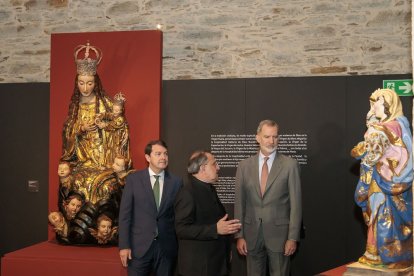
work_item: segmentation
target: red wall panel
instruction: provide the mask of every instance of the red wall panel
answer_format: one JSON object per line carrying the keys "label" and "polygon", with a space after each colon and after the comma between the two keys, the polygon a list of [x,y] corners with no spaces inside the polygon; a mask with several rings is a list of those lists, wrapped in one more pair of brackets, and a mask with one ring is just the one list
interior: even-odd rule
{"label": "red wall panel", "polygon": [[[158,139],[160,135],[160,114],[162,67],[162,31],[124,31],[122,32],[103,32],[52,34],[51,41],[50,88],[50,131],[49,162],[49,211],[57,210],[58,179],[57,172],[58,163],[62,152],[62,131],[64,122],[67,115],[70,101],[75,85],[76,67],[74,61],[74,48],[89,41],[91,45],[95,46],[101,49],[103,53],[103,58],[97,70],[107,95],[111,97],[120,91],[126,96],[125,113],[129,124],[130,132],[130,146],[134,169],[140,169],[146,166],[144,155],[144,147],[149,140]],[[49,239],[54,237],[53,231],[49,228]]]}

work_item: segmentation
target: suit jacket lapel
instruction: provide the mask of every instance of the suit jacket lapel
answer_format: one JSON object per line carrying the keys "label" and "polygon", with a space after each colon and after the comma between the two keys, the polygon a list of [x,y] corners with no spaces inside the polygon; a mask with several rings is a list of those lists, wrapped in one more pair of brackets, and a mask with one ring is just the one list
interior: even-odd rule
{"label": "suit jacket lapel", "polygon": [[273,162],[272,165],[267,181],[267,182],[264,194],[266,194],[266,193],[274,183],[276,179],[280,173],[282,168],[282,160],[279,154],[277,154],[276,157]]}
{"label": "suit jacket lapel", "polygon": [[250,167],[254,168],[253,169],[252,175],[254,180],[253,183],[258,196],[261,198],[260,184],[259,175],[259,154],[257,154],[252,158],[252,162],[254,162],[254,165]]}
{"label": "suit jacket lapel", "polygon": [[[167,171],[165,171],[164,176],[163,192],[162,193],[160,205],[158,212],[159,215],[164,211],[166,204],[171,194],[172,186],[170,183],[171,179]],[[154,199],[154,203],[155,205],[155,201]]]}
{"label": "suit jacket lapel", "polygon": [[151,207],[156,211],[156,205],[154,195],[152,188],[149,171],[148,172],[148,169],[144,175],[142,185],[143,183],[143,189],[147,196],[150,200],[147,202],[149,202]]}

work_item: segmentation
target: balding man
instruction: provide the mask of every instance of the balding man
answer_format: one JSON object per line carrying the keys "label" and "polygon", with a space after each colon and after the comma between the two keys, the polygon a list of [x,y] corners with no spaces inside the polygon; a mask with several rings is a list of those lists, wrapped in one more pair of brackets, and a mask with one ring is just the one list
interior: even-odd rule
{"label": "balding man", "polygon": [[184,276],[190,276],[199,275],[212,276],[229,275],[230,271],[230,235],[235,233],[240,230],[241,225],[237,219],[227,220],[228,216],[223,205],[218,197],[213,184],[217,182],[219,167],[214,157],[210,152],[204,151],[196,151],[191,156],[188,165],[188,173],[191,174],[191,182],[185,184],[178,194],[175,201],[175,221],[176,231],[179,242],[178,265],[178,274]]}

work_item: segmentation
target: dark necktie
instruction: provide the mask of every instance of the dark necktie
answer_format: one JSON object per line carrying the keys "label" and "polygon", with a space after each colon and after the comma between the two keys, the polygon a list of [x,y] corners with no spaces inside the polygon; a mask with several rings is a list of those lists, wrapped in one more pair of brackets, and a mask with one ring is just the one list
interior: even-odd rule
{"label": "dark necktie", "polygon": [[260,188],[262,197],[263,197],[265,191],[267,179],[268,179],[268,173],[269,173],[267,161],[268,161],[269,157],[264,157],[264,160],[262,168],[260,184]]}
{"label": "dark necktie", "polygon": [[153,187],[153,191],[156,205],[158,211],[159,208],[160,194],[160,188],[159,179],[160,175],[154,175],[154,176],[156,180]]}

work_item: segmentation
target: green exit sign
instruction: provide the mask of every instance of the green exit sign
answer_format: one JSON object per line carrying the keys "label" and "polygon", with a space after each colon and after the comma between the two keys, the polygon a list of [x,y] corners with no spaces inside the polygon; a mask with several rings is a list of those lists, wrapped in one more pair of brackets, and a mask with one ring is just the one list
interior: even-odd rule
{"label": "green exit sign", "polygon": [[394,90],[399,96],[413,96],[413,88],[412,90],[413,80],[411,79],[407,79],[405,80],[383,80],[383,88],[386,88]]}

